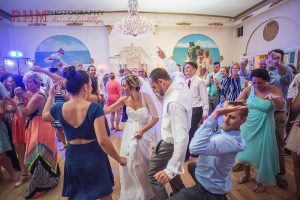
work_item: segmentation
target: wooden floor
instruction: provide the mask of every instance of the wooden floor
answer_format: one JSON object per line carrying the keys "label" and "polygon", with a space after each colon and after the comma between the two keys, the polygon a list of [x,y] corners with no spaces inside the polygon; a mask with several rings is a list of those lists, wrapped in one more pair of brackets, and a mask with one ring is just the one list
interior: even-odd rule
{"label": "wooden floor", "polygon": [[[233,184],[232,191],[227,195],[228,199],[233,200],[279,200],[286,199],[290,195],[296,190],[294,180],[293,181],[292,162],[291,157],[287,156],[286,159],[287,177],[289,184],[289,189],[283,190],[275,186],[268,186],[265,193],[257,194],[252,191],[252,188],[255,184],[254,180],[245,184],[240,185],[236,183],[237,179],[241,176],[241,172],[236,173],[232,173]],[[26,184],[15,189],[13,182],[9,180],[7,173],[3,171],[5,177],[4,181],[0,182],[0,200],[19,200],[23,199],[23,193],[25,189]],[[55,200],[68,199],[61,197],[62,186],[63,184],[63,174],[64,158],[59,154],[59,162],[60,168],[62,172],[61,180],[58,185],[58,186],[41,196],[38,200]],[[119,199],[119,194],[120,190],[119,179],[118,165],[115,161],[111,160],[111,164],[112,166],[115,179],[115,185],[113,195],[113,199],[115,200]],[[122,133],[116,132],[115,134],[113,131],[111,139],[116,148],[119,150]],[[186,169],[186,173],[182,177],[183,181],[187,187],[194,185],[193,181]],[[255,173],[252,171],[252,177],[255,177]],[[168,192],[171,189],[167,186]],[[188,164],[186,162],[185,166]]]}

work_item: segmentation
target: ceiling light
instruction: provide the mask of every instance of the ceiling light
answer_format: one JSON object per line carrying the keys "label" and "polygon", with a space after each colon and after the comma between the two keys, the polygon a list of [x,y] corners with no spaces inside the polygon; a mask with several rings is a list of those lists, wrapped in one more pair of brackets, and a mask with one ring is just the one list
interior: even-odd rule
{"label": "ceiling light", "polygon": [[122,36],[132,36],[134,37],[138,35],[147,33],[152,32],[154,31],[155,27],[155,26],[154,22],[143,17],[139,15],[138,6],[138,1],[136,0],[129,0],[128,3],[128,16],[124,18],[120,21],[116,22],[113,29],[118,35]]}

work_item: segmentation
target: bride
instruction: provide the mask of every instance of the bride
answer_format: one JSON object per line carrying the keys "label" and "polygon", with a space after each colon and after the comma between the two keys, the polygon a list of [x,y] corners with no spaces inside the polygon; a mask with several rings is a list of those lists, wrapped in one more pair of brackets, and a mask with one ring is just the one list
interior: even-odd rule
{"label": "bride", "polygon": [[106,115],[107,114],[119,109],[124,105],[126,106],[126,111],[128,115],[128,119],[125,125],[120,151],[120,155],[127,157],[127,166],[120,168],[120,183],[121,187],[120,198],[122,200],[148,200],[154,197],[154,194],[150,185],[148,182],[147,177],[149,162],[151,153],[151,149],[160,139],[160,131],[160,127],[154,128],[159,125],[159,119],[161,112],[161,105],[153,93],[149,84],[135,75],[127,75],[122,81],[122,88],[126,95],[125,97],[121,97],[116,103],[104,109]]}

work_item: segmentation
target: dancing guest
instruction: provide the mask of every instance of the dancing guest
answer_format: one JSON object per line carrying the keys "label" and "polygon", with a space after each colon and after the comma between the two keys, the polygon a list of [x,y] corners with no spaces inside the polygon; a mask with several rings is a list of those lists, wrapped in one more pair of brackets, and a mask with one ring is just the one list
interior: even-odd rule
{"label": "dancing guest", "polygon": [[222,74],[219,72],[220,68],[220,64],[219,62],[215,62],[213,68],[213,70],[215,71],[211,72],[207,75],[206,82],[207,87],[209,87],[208,95],[209,103],[209,114],[213,113],[212,112],[216,107],[219,103],[220,99],[220,96],[217,89],[217,85],[216,84],[220,82],[222,79]]}
{"label": "dancing guest", "polygon": [[125,123],[120,151],[121,156],[127,156],[127,166],[120,168],[120,182],[121,187],[120,198],[122,200],[151,200],[154,196],[151,186],[145,175],[149,169],[149,164],[151,148],[154,146],[154,142],[156,146],[155,135],[160,133],[154,132],[154,126],[159,120],[161,109],[161,105],[154,94],[149,86],[149,91],[140,92],[140,89],[145,86],[140,84],[143,83],[138,76],[134,75],[129,75],[122,79],[122,88],[126,96],[122,97],[115,103],[107,108],[104,109],[106,114],[119,109],[125,105],[128,119]]}
{"label": "dancing guest", "polygon": [[43,120],[41,115],[46,101],[46,95],[39,90],[42,82],[41,76],[35,72],[28,72],[24,75],[23,79],[26,89],[33,94],[26,107],[23,101],[23,90],[19,87],[15,88],[15,93],[18,103],[18,109],[21,115],[27,116],[27,119],[25,127],[26,142],[25,165],[31,174],[25,194],[25,199],[29,199],[37,197],[41,195],[46,191],[56,186],[60,177],[60,171],[57,162],[57,149],[55,141],[55,133],[52,124]]}
{"label": "dancing guest", "polygon": [[85,71],[76,71],[74,65],[64,69],[63,76],[67,79],[66,84],[66,89],[70,94],[70,101],[63,103],[57,103],[52,106],[56,92],[56,84],[51,90],[43,112],[43,120],[53,122],[59,120],[64,130],[68,143],[66,150],[66,156],[64,174],[64,182],[62,195],[71,199],[80,199],[84,200],[93,199],[111,199],[112,188],[114,184],[113,176],[106,152],[122,165],[126,165],[126,158],[121,157],[116,151],[113,146],[107,135],[104,123],[104,113],[101,105],[97,103],[92,103],[86,100],[91,93],[92,88],[89,76]]}
{"label": "dancing guest", "polygon": [[[184,69],[186,80],[186,82],[190,91],[191,96],[192,100],[192,114],[191,127],[189,131],[189,141],[188,145],[189,145],[191,140],[194,136],[195,132],[199,126],[199,124],[207,118],[209,109],[208,96],[207,92],[206,81],[203,79],[197,76],[196,75],[197,68],[197,64],[193,62],[186,62],[184,65]],[[187,148],[187,150],[185,160],[188,160],[191,154],[189,152]]]}
{"label": "dancing guest", "polygon": [[[289,86],[292,81],[294,76],[292,68],[287,65],[284,65],[283,59],[284,55],[283,51],[279,49],[275,49],[270,51],[268,55],[267,62],[267,69],[269,70],[270,78],[270,84],[279,88],[282,92],[285,103],[287,102],[287,95]],[[276,137],[279,156],[280,171],[276,177],[277,186],[283,189],[285,189],[289,186],[285,176],[286,171],[285,168],[284,145],[285,146],[284,142],[285,126],[287,119],[286,111],[287,111],[285,106],[280,109],[276,109],[274,114],[276,127],[275,132]]]}
{"label": "dancing guest", "polygon": [[[113,104],[118,101],[121,96],[121,86],[119,82],[117,81],[114,73],[110,73],[110,79],[107,83],[106,85],[107,91],[107,105],[109,106]],[[120,130],[119,126],[121,115],[121,109],[118,110],[113,112],[112,111],[110,118],[111,126],[111,130],[121,131]],[[116,127],[114,126],[114,122],[116,122]]]}
{"label": "dancing guest", "polygon": [[240,94],[243,88],[244,88],[244,84],[245,80],[238,75],[238,74],[240,67],[238,63],[236,63],[231,67],[230,71],[230,75],[231,76],[227,77],[221,81],[221,89],[220,102],[229,101],[235,101]]}
{"label": "dancing guest", "polygon": [[251,176],[250,171],[250,164],[258,170],[256,178],[257,183],[253,189],[253,191],[257,193],[266,191],[264,185],[275,185],[276,181],[275,177],[279,171],[278,151],[275,133],[275,127],[274,110],[282,109],[284,106],[284,102],[282,94],[278,88],[273,86],[268,83],[270,79],[268,72],[263,69],[254,69],[251,73],[252,86],[246,88],[236,100],[246,100],[248,106],[249,112],[246,122],[241,128],[241,137],[245,140],[247,148],[242,152],[239,153],[236,158],[239,163],[244,163],[244,175],[239,179],[238,183],[243,183],[248,182]]}
{"label": "dancing guest", "polygon": [[[150,73],[149,80],[150,84],[154,92],[164,96],[163,113],[161,131],[162,140],[157,145],[151,156],[148,177],[150,183],[157,199],[160,200],[167,199],[169,196],[165,188],[165,184],[169,182],[174,194],[178,192],[185,187],[180,177],[183,172],[183,165],[185,158],[189,137],[189,131],[191,123],[192,111],[192,99],[190,98],[189,89],[182,73],[174,71],[173,81],[166,70],[160,68],[156,68]],[[158,53],[159,57],[163,57],[161,49]]]}
{"label": "dancing guest", "polygon": [[[13,143],[15,147],[19,162],[21,170],[21,175],[19,179],[15,184],[16,187],[20,186],[28,180],[28,171],[25,165],[24,164],[24,158],[25,154],[26,146],[25,127],[26,117],[25,115],[20,115],[20,112],[15,110],[13,114],[12,124],[12,135]],[[12,100],[14,105],[17,105],[17,97],[16,97],[14,92],[15,88],[20,87],[22,87],[21,88],[23,92],[21,97],[23,101],[25,106],[27,105],[31,95],[30,93],[25,91],[25,86],[22,81],[23,77],[20,75],[10,75],[7,79],[7,83],[9,90],[11,99]]]}
{"label": "dancing guest", "polygon": [[[240,127],[246,120],[248,110],[244,103],[240,102],[226,102],[224,108],[217,108],[196,132],[196,133],[189,146],[190,152],[199,156],[197,163],[193,162],[189,164],[188,168],[191,175],[196,183],[196,185],[192,187],[183,189],[178,193],[171,197],[170,200],[183,200],[187,199],[210,200],[227,200],[226,195],[231,189],[232,184],[231,175],[231,169],[233,165],[236,154],[245,149],[245,144],[240,135]],[[222,129],[216,133],[215,129],[217,125],[217,117],[224,114],[222,125]]]}
{"label": "dancing guest", "polygon": [[1,168],[1,166],[5,168],[9,175],[11,179],[15,182],[18,180],[14,170],[12,164],[10,160],[6,154],[6,152],[12,150],[12,146],[11,145],[10,140],[6,126],[2,119],[6,118],[5,117],[5,106],[2,100],[0,100],[0,182],[4,179]]}
{"label": "dancing guest", "polygon": [[295,200],[293,199],[299,200],[300,198],[300,150],[299,146],[300,138],[300,93],[300,87],[297,88],[299,88],[298,93],[291,106],[291,111],[298,114],[296,120],[291,122],[293,125],[286,142],[286,148],[287,148],[292,151],[292,156],[294,168],[294,177],[296,185],[296,193],[292,195],[292,196],[287,199],[291,200]]}

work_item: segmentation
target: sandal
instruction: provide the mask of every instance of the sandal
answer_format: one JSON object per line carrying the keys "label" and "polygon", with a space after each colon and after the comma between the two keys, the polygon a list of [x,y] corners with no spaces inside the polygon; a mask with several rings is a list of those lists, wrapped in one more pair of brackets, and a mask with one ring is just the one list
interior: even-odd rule
{"label": "sandal", "polygon": [[115,128],[115,131],[121,131],[123,130],[119,128]]}
{"label": "sandal", "polygon": [[19,179],[15,184],[15,187],[18,187],[22,185],[29,180],[29,175],[27,174],[23,175],[21,175]]}
{"label": "sandal", "polygon": [[112,125],[111,130],[115,130],[115,127],[113,126]]}
{"label": "sandal", "polygon": [[251,176],[252,175],[245,175],[245,173],[242,177],[241,176],[237,182],[238,184],[242,184],[248,182],[250,180]]}
{"label": "sandal", "polygon": [[259,183],[258,183],[254,186],[253,191],[256,193],[261,193],[265,192],[265,186],[263,184]]}
{"label": "sandal", "polygon": [[238,172],[243,170],[244,168],[243,164],[239,163],[235,164],[232,168],[232,172]]}

